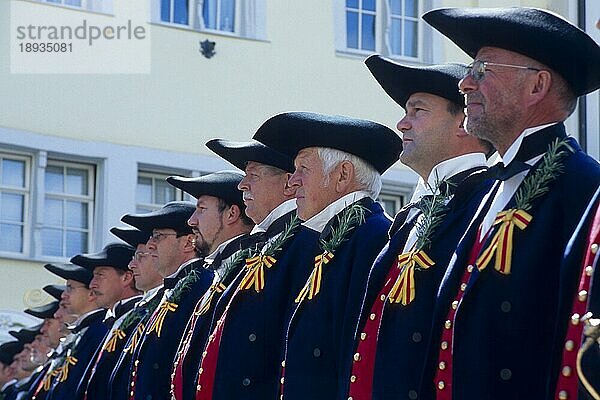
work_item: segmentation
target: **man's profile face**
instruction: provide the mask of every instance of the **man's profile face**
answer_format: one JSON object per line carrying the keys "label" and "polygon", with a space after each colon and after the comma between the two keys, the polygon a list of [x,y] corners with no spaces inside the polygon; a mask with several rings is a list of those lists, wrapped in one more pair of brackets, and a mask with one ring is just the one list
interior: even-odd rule
{"label": "man's profile face", "polygon": [[245,214],[256,224],[260,223],[272,210],[285,201],[284,191],[289,175],[283,171],[277,172],[275,169],[250,160],[246,166],[245,171],[246,174],[238,186],[243,193],[244,204],[246,205]]}

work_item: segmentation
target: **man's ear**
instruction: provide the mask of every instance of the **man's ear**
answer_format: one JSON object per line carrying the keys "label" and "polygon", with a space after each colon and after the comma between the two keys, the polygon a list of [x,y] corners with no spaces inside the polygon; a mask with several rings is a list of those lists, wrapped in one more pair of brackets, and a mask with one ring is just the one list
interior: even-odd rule
{"label": "man's ear", "polygon": [[332,172],[332,178],[335,178],[335,188],[338,193],[343,193],[349,190],[349,189],[354,183],[355,173],[354,166],[349,160],[343,160]]}
{"label": "man's ear", "polygon": [[459,112],[460,118],[455,119],[458,123],[459,124],[454,126],[454,132],[457,137],[464,137],[469,135],[464,126],[465,118],[465,117],[464,113],[460,112],[460,114]]}
{"label": "man's ear", "polygon": [[239,205],[233,204],[235,205],[231,205],[228,209],[223,212],[223,216],[222,216],[224,219],[223,223],[226,224],[231,225],[237,222],[241,217],[242,211]]}
{"label": "man's ear", "polygon": [[530,83],[530,89],[528,93],[529,105],[533,105],[539,103],[546,97],[550,90],[552,83],[552,77],[549,71],[541,70],[543,71],[538,71],[535,75],[535,80]]}
{"label": "man's ear", "polygon": [[128,270],[122,275],[122,280],[125,287],[133,286],[132,285],[132,284],[134,280],[134,276],[132,271]]}

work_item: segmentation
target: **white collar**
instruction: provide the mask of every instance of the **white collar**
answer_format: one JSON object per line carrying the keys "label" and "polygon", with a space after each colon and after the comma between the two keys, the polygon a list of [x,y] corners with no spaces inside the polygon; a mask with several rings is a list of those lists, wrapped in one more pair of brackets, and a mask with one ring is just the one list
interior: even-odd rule
{"label": "white collar", "polygon": [[250,233],[250,235],[261,232],[266,232],[267,230],[274,221],[283,215],[297,208],[296,199],[291,199],[285,201],[272,210],[261,222],[254,227]]}
{"label": "white collar", "polygon": [[505,155],[500,157],[505,166],[512,162],[520,149],[522,143],[524,138],[534,133],[547,127],[558,123],[556,122],[547,124],[528,128],[523,131],[515,140],[506,151]]}
{"label": "white collar", "polygon": [[301,224],[306,227],[321,233],[331,218],[332,218],[346,207],[366,197],[371,197],[366,191],[354,191],[339,198],[327,206],[321,211]]}
{"label": "white collar", "polygon": [[85,313],[81,315],[70,325],[69,324],[69,329],[71,329],[77,327],[84,319],[93,314],[106,309],[98,308],[93,310],[92,310]]}
{"label": "white collar", "polygon": [[424,179],[420,178],[414,191],[410,202],[416,202],[426,195],[432,195],[432,188],[436,187],[440,182],[457,174],[476,167],[486,167],[486,158],[484,153],[477,152],[465,154],[442,161],[432,168],[426,183]]}
{"label": "white collar", "polygon": [[199,260],[198,256],[187,261],[180,265],[180,267],[172,274],[165,278],[165,279],[169,278],[173,278],[177,276],[177,274],[187,266],[196,261]]}
{"label": "white collar", "polygon": [[234,240],[238,238],[244,234],[240,234],[227,240],[219,245],[211,254],[204,258],[204,261],[209,264],[211,264],[217,256],[219,254],[223,251],[226,246]]}
{"label": "white collar", "polygon": [[7,388],[11,385],[17,382],[17,380],[18,379],[14,378],[4,384],[1,389],[0,391],[4,392],[6,388]]}
{"label": "white collar", "polygon": [[165,285],[162,284],[150,289],[144,293],[141,299],[137,304],[144,304],[150,300],[150,299]]}

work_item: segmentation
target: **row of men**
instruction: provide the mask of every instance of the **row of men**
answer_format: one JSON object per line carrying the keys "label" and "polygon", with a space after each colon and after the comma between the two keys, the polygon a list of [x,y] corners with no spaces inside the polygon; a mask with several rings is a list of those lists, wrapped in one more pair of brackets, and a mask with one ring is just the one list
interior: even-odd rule
{"label": "row of men", "polygon": [[[246,173],[219,172],[197,178],[171,177],[166,181],[196,198],[196,206],[176,201],[148,214],[126,214],[121,220],[132,227],[110,230],[129,245],[109,244],[99,253],[75,255],[69,265],[45,265],[48,270],[68,280],[55,319],[77,316],[54,355],[28,379],[6,387],[7,399],[437,399],[557,399],[598,398],[600,351],[597,344],[599,295],[593,284],[600,227],[600,214],[597,210],[600,167],[565,131],[564,120],[573,112],[578,97],[600,88],[600,47],[588,35],[560,17],[543,10],[528,8],[490,9],[449,9],[429,11],[423,18],[474,58],[472,65],[451,64],[422,67],[400,65],[379,56],[368,57],[366,65],[387,94],[406,111],[397,126],[403,139],[381,124],[352,118],[297,112],[279,114],[267,120],[247,143],[209,140],[208,148]],[[421,176],[412,199],[391,221],[375,200],[381,188],[381,174],[399,159]],[[502,161],[488,169],[486,157],[495,149]]]}

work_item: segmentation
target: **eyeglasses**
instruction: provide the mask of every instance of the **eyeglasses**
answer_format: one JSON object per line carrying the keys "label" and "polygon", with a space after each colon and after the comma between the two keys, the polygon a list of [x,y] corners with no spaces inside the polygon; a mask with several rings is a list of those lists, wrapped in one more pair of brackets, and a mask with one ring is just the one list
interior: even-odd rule
{"label": "eyeglasses", "polygon": [[67,285],[65,289],[66,294],[67,293],[71,293],[77,289],[88,288],[88,287],[84,285],[80,286],[77,286]]}
{"label": "eyeglasses", "polygon": [[141,261],[143,257],[151,255],[151,253],[149,252],[135,252],[132,258],[133,261],[139,262]]}
{"label": "eyeglasses", "polygon": [[170,236],[176,236],[179,234],[175,233],[166,233],[158,232],[154,232],[150,235],[149,239],[156,241],[154,242],[159,242],[161,241],[163,237]]}
{"label": "eyeglasses", "polygon": [[489,70],[487,66],[495,66],[513,68],[517,69],[526,70],[541,71],[541,69],[525,66],[505,64],[488,62],[480,60],[474,60],[468,67],[468,74],[476,81],[481,81],[485,76],[485,72]]}

